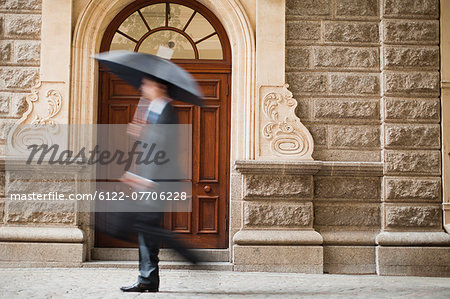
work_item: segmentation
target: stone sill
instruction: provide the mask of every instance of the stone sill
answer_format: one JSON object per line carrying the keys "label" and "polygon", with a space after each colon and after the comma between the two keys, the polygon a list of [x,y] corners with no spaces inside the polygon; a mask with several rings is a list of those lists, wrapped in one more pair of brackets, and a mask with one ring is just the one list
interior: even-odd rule
{"label": "stone sill", "polygon": [[244,230],[240,230],[233,238],[233,243],[239,245],[290,245],[288,246],[297,245],[320,245],[323,243],[323,239],[321,235],[317,232],[312,230],[266,230],[246,229]]}
{"label": "stone sill", "polygon": [[0,241],[9,242],[35,242],[58,243],[82,243],[84,239],[84,234],[82,230],[76,227],[32,227],[28,226],[24,227],[14,226],[5,226],[0,228]]}
{"label": "stone sill", "polygon": [[443,231],[441,232],[383,232],[378,235],[376,239],[376,244],[383,246],[450,246],[450,234]]}
{"label": "stone sill", "polygon": [[345,162],[323,161],[279,161],[257,160],[236,160],[234,163],[234,169],[243,174],[284,174],[323,175],[332,176],[336,175],[357,176],[383,176],[383,164],[380,162]]}
{"label": "stone sill", "polygon": [[88,172],[92,170],[95,165],[88,165],[84,163],[81,165],[74,163],[67,165],[61,165],[57,164],[53,165],[48,165],[46,162],[48,161],[43,161],[43,163],[39,165],[34,160],[31,164],[26,164],[26,160],[22,159],[8,158],[1,157],[0,160],[0,169],[5,170],[25,170],[38,171],[47,170],[51,169],[51,172]]}

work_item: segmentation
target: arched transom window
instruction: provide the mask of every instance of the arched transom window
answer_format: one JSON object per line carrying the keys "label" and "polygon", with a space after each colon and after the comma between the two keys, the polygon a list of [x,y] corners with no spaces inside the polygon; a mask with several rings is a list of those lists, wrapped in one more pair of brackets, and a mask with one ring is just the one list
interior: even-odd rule
{"label": "arched transom window", "polygon": [[207,19],[198,11],[181,4],[165,2],[153,4],[139,9],[127,17],[119,26],[115,32],[110,47],[111,50],[126,50],[147,53],[155,55],[161,45],[174,50],[172,59],[223,60],[224,55],[220,39],[217,31]]}

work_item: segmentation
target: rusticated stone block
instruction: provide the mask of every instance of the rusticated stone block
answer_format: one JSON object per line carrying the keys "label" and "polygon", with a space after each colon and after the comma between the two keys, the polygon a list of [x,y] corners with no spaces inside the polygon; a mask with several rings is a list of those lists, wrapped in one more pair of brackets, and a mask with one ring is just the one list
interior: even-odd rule
{"label": "rusticated stone block", "polygon": [[9,96],[4,94],[0,94],[0,112],[1,114],[5,114],[9,113],[10,98]]}
{"label": "rusticated stone block", "polygon": [[384,50],[384,62],[385,66],[390,67],[433,67],[437,69],[439,66],[439,48],[415,48],[393,47],[386,47]]}
{"label": "rusticated stone block", "polygon": [[303,97],[297,97],[296,99],[298,104],[295,112],[298,117],[303,121],[311,119],[310,118],[310,113],[311,99]]}
{"label": "rusticated stone block", "polygon": [[[5,141],[11,129],[14,125],[15,121],[14,119],[10,119],[4,118],[5,119],[0,119],[0,140],[1,140]],[[3,147],[3,154],[5,149]]]}
{"label": "rusticated stone block", "polygon": [[[25,170],[9,171],[8,182],[12,183],[20,181],[27,182],[71,182],[75,181],[76,177],[76,173],[62,172],[66,166],[58,165],[46,165],[42,164],[41,166],[34,168],[30,168],[29,170]],[[38,172],[39,176],[35,176]]]}
{"label": "rusticated stone block", "polygon": [[286,65],[287,67],[296,68],[308,68],[309,66],[310,50],[306,48],[287,48],[286,51]]}
{"label": "rusticated stone block", "polygon": [[439,99],[405,99],[385,98],[385,119],[394,119],[396,120],[400,119],[409,120],[432,120],[439,121],[440,117],[440,103]]}
{"label": "rusticated stone block", "polygon": [[6,172],[2,171],[0,173],[0,197],[2,197],[2,199],[5,195],[5,173]]}
{"label": "rusticated stone block", "polygon": [[280,227],[307,227],[311,225],[312,221],[312,203],[290,204],[283,203],[283,204],[259,204],[245,202],[244,205],[244,225],[247,226]]}
{"label": "rusticated stone block", "polygon": [[4,25],[4,20],[3,16],[0,16],[0,37],[3,37],[4,31],[4,30],[3,27],[4,29],[3,23]]}
{"label": "rusticated stone block", "polygon": [[12,98],[11,106],[10,111],[12,117],[21,117],[28,107],[28,105],[26,101],[26,96],[28,95],[24,94],[16,93]]}
{"label": "rusticated stone block", "polygon": [[0,71],[0,89],[28,89],[34,86],[38,77],[38,68],[33,68],[11,67],[3,67]]}
{"label": "rusticated stone block", "polygon": [[50,202],[14,201],[9,201],[7,205],[6,218],[6,223],[72,223],[75,221],[76,217],[75,207],[73,202],[60,202],[54,201]]}
{"label": "rusticated stone block", "polygon": [[330,15],[330,0],[286,0],[286,14],[289,15],[303,16],[324,15]]}
{"label": "rusticated stone block", "polygon": [[450,247],[433,247],[429,246],[425,247],[416,247],[378,246],[376,249],[377,262],[378,268],[377,270],[379,275],[419,276],[427,276],[450,277]]}
{"label": "rusticated stone block", "polygon": [[23,15],[8,15],[5,19],[5,32],[6,36],[11,37],[20,37],[28,39],[39,39],[41,32],[41,16],[39,15],[21,14]]}
{"label": "rusticated stone block", "polygon": [[293,93],[323,93],[327,91],[327,76],[323,74],[313,73],[287,73],[287,81]]}
{"label": "rusticated stone block", "polygon": [[330,88],[332,93],[343,94],[379,94],[379,77],[376,75],[365,75],[332,74],[330,80]]}
{"label": "rusticated stone block", "polygon": [[380,149],[372,149],[368,150],[362,149],[345,149],[341,148],[337,149],[326,149],[318,147],[317,149],[315,148],[312,156],[314,160],[325,161],[347,161],[358,162],[362,161],[367,162],[379,162],[381,159],[381,153]]}
{"label": "rusticated stone block", "polygon": [[286,175],[271,174],[269,175],[246,175],[244,178],[245,189],[244,187],[244,198],[278,197],[279,198],[310,198],[312,195],[312,177],[308,176]]}
{"label": "rusticated stone block", "polygon": [[343,274],[376,274],[375,253],[375,246],[324,246],[324,273]]}
{"label": "rusticated stone block", "polygon": [[393,227],[438,227],[442,226],[442,221],[441,217],[442,213],[442,209],[439,207],[415,206],[402,207],[394,206],[385,207],[386,211],[386,226],[390,228]]}
{"label": "rusticated stone block", "polygon": [[385,178],[385,185],[386,199],[389,201],[393,201],[412,200],[416,201],[420,200],[431,201],[440,201],[441,197],[441,182],[440,178],[419,179],[405,178]]}
{"label": "rusticated stone block", "polygon": [[384,0],[384,15],[389,16],[395,16],[416,15],[437,17],[439,9],[439,0]]}
{"label": "rusticated stone block", "polygon": [[384,34],[384,41],[388,43],[438,43],[439,39],[439,21],[417,20],[411,20],[413,21],[405,20],[384,20]]}
{"label": "rusticated stone block", "polygon": [[[39,193],[57,192],[62,193],[76,193],[75,174],[67,174],[51,172],[43,166],[41,170],[31,171],[10,171],[7,182],[6,181],[7,192],[30,194],[34,192]],[[55,168],[55,166],[47,166],[51,167]],[[38,173],[41,176],[37,176]]]}
{"label": "rusticated stone block", "polygon": [[440,127],[437,123],[436,125],[385,125],[385,147],[410,147],[414,148],[419,147],[423,147],[431,149],[440,149]]}
{"label": "rusticated stone block", "polygon": [[315,99],[313,112],[314,118],[319,119],[379,119],[379,112],[380,114],[379,104],[378,100],[365,100],[351,99],[347,100],[335,99]]}
{"label": "rusticated stone block", "polygon": [[380,201],[381,197],[380,193],[381,185],[380,178],[364,177],[351,177],[317,176],[314,178],[315,186],[314,191],[315,195],[314,197],[318,199],[327,199],[331,198],[337,199],[341,199],[372,200]]}
{"label": "rusticated stone block", "polygon": [[357,148],[366,147],[380,147],[380,131],[379,126],[330,126],[328,140],[329,138],[329,145],[333,147],[359,147]]}
{"label": "rusticated stone block", "polygon": [[327,143],[327,133],[326,128],[325,126],[321,126],[316,125],[312,126],[306,126],[308,130],[311,134],[313,138],[314,142],[314,145],[317,146],[326,145]]}
{"label": "rusticated stone block", "polygon": [[34,41],[16,41],[15,44],[15,50],[16,56],[15,60],[17,63],[32,64],[39,64],[40,58],[40,42]]}
{"label": "rusticated stone block", "polygon": [[314,273],[319,274],[323,274],[323,246],[248,246],[235,245],[233,248],[234,256],[234,271],[291,272]]}
{"label": "rusticated stone block", "polygon": [[0,202],[0,224],[3,224],[4,223],[3,218],[4,220],[5,203],[6,202]]}
{"label": "rusticated stone block", "polygon": [[372,43],[378,43],[379,39],[378,23],[354,22],[324,22],[324,37],[325,41],[330,42],[349,42]]}
{"label": "rusticated stone block", "polygon": [[313,49],[313,59],[315,67],[340,67],[363,68],[377,68],[379,59],[378,49],[374,48],[360,48],[338,47],[317,47]]}
{"label": "rusticated stone block", "polygon": [[320,22],[310,21],[287,21],[287,27],[286,25],[287,33],[287,40],[290,41],[315,40],[320,40]]}
{"label": "rusticated stone block", "polygon": [[0,62],[10,62],[12,57],[12,42],[10,41],[0,41]]}
{"label": "rusticated stone block", "polygon": [[377,16],[378,14],[377,4],[377,0],[337,0],[335,6],[336,4],[336,15],[339,16]]}
{"label": "rusticated stone block", "polygon": [[321,226],[380,226],[380,207],[378,206],[359,205],[351,204],[330,204],[324,205],[316,203],[314,206],[314,225]]}
{"label": "rusticated stone block", "polygon": [[439,175],[441,166],[441,155],[440,151],[396,151],[387,150],[385,153],[385,158],[384,169],[385,173],[398,173],[421,174],[419,173],[428,174],[434,174]]}
{"label": "rusticated stone block", "polygon": [[41,4],[42,0],[4,0],[0,1],[0,9],[19,10],[40,10],[41,8]]}
{"label": "rusticated stone block", "polygon": [[10,93],[12,94],[7,94],[10,98],[11,99],[10,106],[10,115],[17,118],[21,117],[28,107],[28,105],[26,101],[26,96],[29,94],[23,93]]}
{"label": "rusticated stone block", "polygon": [[432,93],[436,94],[439,93],[439,72],[409,72],[405,73],[395,72],[384,72],[385,81],[384,79],[386,93],[395,94],[401,93],[404,94],[411,94]]}

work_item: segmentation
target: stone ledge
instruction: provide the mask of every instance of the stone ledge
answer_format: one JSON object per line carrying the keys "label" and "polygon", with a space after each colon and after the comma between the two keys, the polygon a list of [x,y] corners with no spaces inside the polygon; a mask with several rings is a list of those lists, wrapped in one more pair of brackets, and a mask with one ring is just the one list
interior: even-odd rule
{"label": "stone ledge", "polygon": [[323,242],[323,238],[318,232],[311,230],[241,230],[234,235],[233,240],[234,243],[240,245],[321,245]]}
{"label": "stone ledge", "polygon": [[0,227],[0,241],[13,242],[35,242],[58,243],[82,243],[84,239],[84,234],[82,230],[78,228],[74,227],[68,227],[66,228],[62,227],[58,228],[54,227]]}
{"label": "stone ledge", "polygon": [[283,174],[324,175],[340,175],[371,176],[383,176],[383,163],[379,162],[343,162],[321,161],[294,162],[292,161],[277,161],[255,160],[236,160],[234,163],[234,169],[243,174],[271,174],[276,173],[280,175]]}
{"label": "stone ledge", "polygon": [[[85,163],[81,164],[77,164],[77,162],[67,165],[49,165],[47,162],[49,161],[43,161],[41,165],[34,161],[29,164],[28,165],[25,159],[12,157],[4,158],[0,158],[0,166],[9,171],[23,170],[34,171],[45,171],[51,169],[52,172],[62,173],[81,172],[88,172],[92,170],[92,165],[88,165]],[[80,162],[82,160],[75,160]]]}
{"label": "stone ledge", "polygon": [[83,265],[82,262],[50,262],[46,261],[42,262],[26,261],[18,261],[8,262],[0,261],[0,269],[3,268],[79,268]]}
{"label": "stone ledge", "polygon": [[251,160],[236,160],[234,163],[234,168],[238,171],[243,174],[272,174],[277,173],[278,175],[285,174],[297,174],[312,175],[318,172],[323,162],[317,161],[300,162],[282,161]]}
{"label": "stone ledge", "polygon": [[450,246],[450,234],[443,232],[381,232],[376,238],[376,244],[384,246]]}
{"label": "stone ledge", "polygon": [[324,245],[349,245],[347,246],[354,245],[360,246],[369,245],[374,245],[376,244],[375,240],[378,233],[378,231],[320,231],[321,236],[323,237],[323,241]]}
{"label": "stone ledge", "polygon": [[382,162],[323,162],[322,166],[320,170],[317,174],[320,175],[335,176],[339,175],[346,176],[370,176],[383,177],[383,166]]}
{"label": "stone ledge", "polygon": [[84,251],[84,244],[76,243],[48,243],[26,242],[0,242],[0,262],[14,262],[26,264],[27,263],[62,263],[72,265],[76,263],[81,263],[83,261]]}

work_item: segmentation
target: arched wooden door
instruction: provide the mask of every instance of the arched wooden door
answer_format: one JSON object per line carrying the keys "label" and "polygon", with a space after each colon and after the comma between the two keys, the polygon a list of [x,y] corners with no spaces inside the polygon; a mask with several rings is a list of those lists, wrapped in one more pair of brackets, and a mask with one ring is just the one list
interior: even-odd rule
{"label": "arched wooden door", "polygon": [[[171,60],[191,73],[198,82],[204,94],[204,106],[200,107],[176,101],[172,102],[181,123],[192,124],[193,148],[192,182],[193,198],[192,213],[166,213],[164,219],[165,227],[177,233],[195,248],[226,248],[228,243],[227,225],[228,203],[230,134],[229,125],[230,114],[229,87],[231,71],[231,52],[229,42],[224,29],[214,15],[202,5],[194,1],[175,1],[136,1],[118,14],[106,30],[101,46],[100,52],[120,49],[155,54],[161,45],[175,50]],[[100,65],[99,76],[99,90],[98,123],[105,124],[125,124],[131,121],[139,99],[139,93],[129,85],[107,72]],[[96,247],[133,247],[137,244],[121,242],[100,233],[100,227],[108,225],[108,216],[106,212],[102,217],[96,217]]]}

